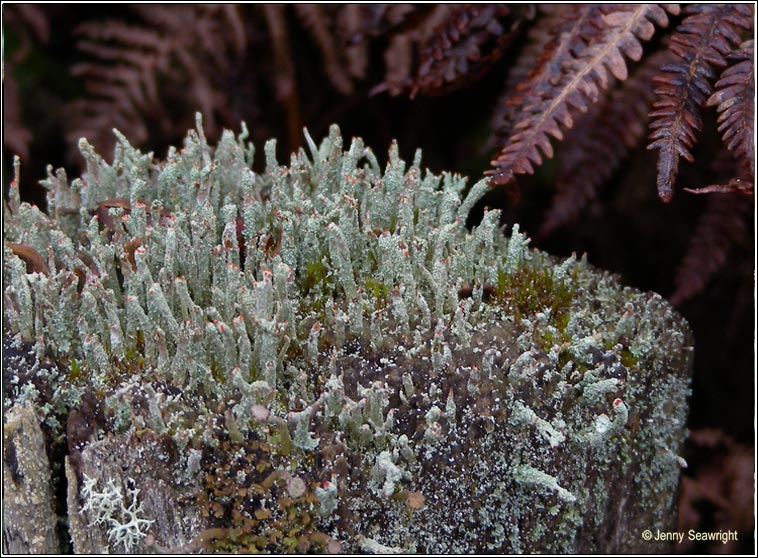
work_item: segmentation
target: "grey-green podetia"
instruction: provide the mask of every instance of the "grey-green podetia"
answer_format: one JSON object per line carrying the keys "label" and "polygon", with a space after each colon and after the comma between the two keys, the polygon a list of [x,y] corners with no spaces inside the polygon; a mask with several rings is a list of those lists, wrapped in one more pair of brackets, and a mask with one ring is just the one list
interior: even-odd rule
{"label": "grey-green podetia", "polygon": [[[475,229],[465,230],[466,215],[489,187],[483,180],[467,190],[464,177],[423,171],[419,151],[408,167],[392,145],[384,172],[374,153],[357,138],[346,149],[336,125],[319,147],[305,134],[309,150],[293,154],[287,167],[276,163],[274,141],[265,144],[266,173],[252,172],[254,148],[229,132],[211,149],[198,122],[180,150],[171,149],[163,162],[137,151],[121,136],[110,166],[82,139],[87,174],[69,183],[63,171],[48,172],[48,213],[21,202],[13,187],[5,209],[4,320],[7,353],[4,413],[12,425],[42,422],[48,442],[57,445],[66,434],[68,498],[63,508],[76,552],[214,549],[219,551],[612,552],[657,550],[640,532],[673,525],[693,342],[686,324],[661,297],[632,290],[574,257],[562,262],[528,247],[528,240],[515,224],[508,239],[501,231],[498,211],[488,211]],[[33,493],[37,488],[24,485],[25,452],[16,427],[5,428],[6,443],[16,444],[6,491]],[[22,548],[34,548],[24,529],[22,501],[6,530]],[[56,452],[50,452],[52,484],[63,482]]]}

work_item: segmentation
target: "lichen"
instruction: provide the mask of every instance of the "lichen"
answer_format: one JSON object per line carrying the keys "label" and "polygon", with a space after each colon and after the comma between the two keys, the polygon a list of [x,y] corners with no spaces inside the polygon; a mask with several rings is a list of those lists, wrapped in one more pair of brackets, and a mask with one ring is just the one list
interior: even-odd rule
{"label": "lichen", "polygon": [[[177,484],[203,474],[197,500],[213,536],[198,538],[220,551],[393,550],[436,552],[565,552],[579,549],[578,530],[601,530],[611,493],[633,486],[639,497],[624,507],[632,525],[651,514],[666,523],[678,477],[677,453],[684,436],[691,347],[687,326],[660,297],[621,287],[614,278],[573,257],[561,262],[528,246],[528,237],[514,225],[509,239],[501,231],[498,211],[486,211],[479,226],[466,230],[467,215],[488,188],[483,180],[467,190],[464,177],[422,171],[420,151],[408,167],[392,145],[384,171],[373,152],[356,137],[346,150],[336,125],[319,147],[306,133],[307,149],[292,155],[287,166],[278,164],[273,140],[265,145],[266,172],[252,172],[254,150],[243,133],[225,132],[215,149],[208,145],[199,120],[181,150],[171,149],[164,162],[137,151],[120,135],[112,165],[107,163],[83,140],[87,174],[69,183],[64,172],[48,173],[48,214],[14,198],[5,207],[4,320],[10,342],[56,368],[35,366],[12,377],[10,398],[32,401],[60,419],[88,392],[101,402],[103,416],[89,439],[109,434],[128,440],[147,430],[174,440]],[[33,271],[9,243],[37,251],[48,271]],[[29,391],[48,378],[54,389]]]}
{"label": "lichen", "polygon": [[[143,512],[142,504],[138,502],[139,489],[127,487],[126,492],[128,496],[124,497],[124,490],[111,478],[101,484],[97,478],[90,478],[85,475],[81,493],[84,500],[82,512],[88,515],[91,526],[103,524],[107,526],[108,538],[116,548],[129,552],[142,543],[149,527],[154,521],[141,516]],[[128,478],[128,483],[134,485],[134,479]],[[98,484],[104,485],[101,489],[96,488]]]}

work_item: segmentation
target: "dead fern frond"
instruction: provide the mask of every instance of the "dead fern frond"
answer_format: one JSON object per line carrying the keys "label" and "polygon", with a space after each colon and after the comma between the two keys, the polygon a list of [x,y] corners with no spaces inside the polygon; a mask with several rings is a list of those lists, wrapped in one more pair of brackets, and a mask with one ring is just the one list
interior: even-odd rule
{"label": "dead fern frond", "polygon": [[347,64],[347,69],[351,77],[358,79],[364,79],[368,66],[368,45],[366,41],[360,40],[363,30],[363,6],[359,4],[347,4],[336,14],[337,22],[337,30],[344,43],[344,51]]}
{"label": "dead fern frond", "polygon": [[23,105],[13,70],[17,63],[21,63],[27,58],[34,42],[45,43],[49,40],[49,21],[46,12],[38,6],[26,4],[13,4],[4,6],[3,21],[3,35],[7,29],[13,29],[18,38],[18,47],[11,53],[4,52],[4,63],[2,69],[3,95],[3,145],[11,151],[25,160],[29,157],[32,134],[23,121]]}
{"label": "dead fern frond", "polygon": [[672,60],[673,55],[665,50],[655,53],[647,58],[626,81],[622,82],[602,101],[593,105],[566,137],[560,155],[561,167],[555,182],[555,193],[537,237],[544,238],[557,229],[576,220],[583,208],[596,197],[598,189],[606,183],[627,153],[637,145],[647,129],[647,112],[653,97],[652,78],[662,65]]}
{"label": "dead fern frond", "polygon": [[505,4],[473,4],[458,8],[449,15],[442,25],[438,26],[420,49],[420,63],[411,87],[410,97],[414,98],[419,92],[426,94],[437,94],[450,89],[464,79],[469,82],[475,79],[500,58],[516,34],[521,18],[509,23],[508,16],[512,15],[512,9]]}
{"label": "dead fern frond", "polygon": [[421,4],[378,4],[351,4],[353,14],[348,17],[354,21],[344,27],[350,29],[353,33],[344,35],[350,45],[366,42],[368,38],[382,36],[393,36],[399,33],[405,32],[427,16],[430,10],[429,6]]}
{"label": "dead fern frond", "polygon": [[709,106],[716,106],[718,112],[719,132],[722,132],[725,145],[746,165],[750,176],[755,174],[754,135],[755,98],[754,43],[752,39],[742,43],[739,49],[728,57],[737,63],[725,69],[716,85],[716,90],[705,103]]}
{"label": "dead fern frond", "polygon": [[657,186],[659,198],[667,203],[673,196],[673,187],[678,171],[680,157],[692,163],[691,150],[702,127],[701,109],[713,90],[716,69],[726,65],[725,56],[740,42],[739,29],[749,29],[752,20],[751,7],[747,5],[711,4],[688,5],[685,12],[687,16],[670,37],[670,48],[681,60],[662,67],[662,73],[654,78],[657,85],[655,92],[658,97],[653,107],[649,149],[659,149]]}
{"label": "dead fern frond", "polygon": [[17,35],[19,44],[13,53],[6,58],[5,62],[17,63],[26,58],[29,53],[33,42],[47,43],[50,33],[50,23],[47,12],[41,7],[33,4],[10,4],[3,7],[3,32],[11,28]]}
{"label": "dead fern frond", "polygon": [[184,6],[182,10],[172,6],[157,6],[139,5],[132,7],[143,19],[157,29],[184,31],[186,36],[182,39],[185,43],[200,42],[215,62],[222,65],[228,63],[225,59],[229,54],[240,53],[247,47],[247,38],[242,17],[238,6],[231,4],[200,4],[195,6]]}
{"label": "dead fern frond", "polygon": [[[86,137],[100,150],[109,150],[113,143],[112,128],[117,127],[137,144],[147,140],[149,134],[171,134],[175,128],[173,116],[185,104],[188,114],[199,109],[203,114],[208,134],[217,134],[220,122],[226,121],[229,104],[220,78],[239,58],[245,47],[245,32],[236,7],[225,5],[204,6],[200,5],[182,6],[136,5],[129,8],[142,20],[135,23],[113,20],[84,23],[78,27],[78,49],[89,58],[72,67],[72,73],[83,79],[89,97],[72,102],[68,140],[73,149],[80,137]],[[215,68],[217,72],[208,72],[209,67]],[[165,84],[171,84],[173,91],[167,88]]]}
{"label": "dead fern frond", "polygon": [[[551,67],[550,78],[546,79],[541,91],[534,91],[525,95],[521,104],[523,109],[506,144],[492,164],[495,168],[488,171],[494,184],[502,185],[510,183],[517,174],[532,174],[535,166],[541,164],[543,157],[552,158],[553,150],[549,135],[559,140],[563,138],[563,131],[572,128],[575,112],[586,112],[590,103],[598,102],[600,89],[608,89],[609,73],[621,81],[628,77],[625,57],[636,61],[642,57],[641,41],[649,40],[653,36],[656,25],[664,27],[669,23],[666,11],[658,5],[644,4],[631,6],[582,6],[573,14],[574,20],[587,19],[592,25],[573,26],[574,42],[560,65]],[[671,13],[677,13],[678,8],[669,6],[667,10]],[[550,63],[548,54],[544,63]]]}
{"label": "dead fern frond", "polygon": [[751,179],[732,178],[725,184],[717,184],[696,188],[684,188],[685,192],[696,194],[723,193],[737,193],[749,196],[753,195],[754,191],[754,184]]}
{"label": "dead fern frond", "polygon": [[[454,6],[447,4],[438,4],[431,8],[425,5],[416,6],[413,10],[402,12],[401,19],[391,26],[388,32],[389,45],[384,52],[386,72],[384,81],[371,89],[370,96],[385,92],[395,96],[411,90],[414,81],[413,72],[415,57],[418,46],[424,44],[432,35],[435,29],[444,23],[454,10]],[[393,13],[388,11],[387,15]]]}
{"label": "dead fern frond", "polygon": [[344,95],[350,94],[353,89],[353,83],[344,63],[340,56],[341,49],[336,36],[336,31],[331,27],[334,20],[329,14],[325,13],[326,6],[311,4],[295,4],[295,11],[313,38],[323,57],[325,69],[328,79],[335,89]]}
{"label": "dead fern frond", "polygon": [[18,87],[13,75],[11,64],[6,64],[4,68],[3,85],[3,145],[24,160],[29,157],[29,148],[32,138],[31,132],[24,124],[21,118],[21,101],[18,94]]}
{"label": "dead fern frond", "polygon": [[569,47],[579,32],[562,32],[559,27],[566,28],[572,26],[578,30],[586,23],[591,11],[579,9],[578,5],[562,4],[541,4],[539,8],[540,13],[527,32],[528,40],[509,70],[503,93],[490,120],[493,133],[487,147],[501,147],[512,131],[516,116],[520,112],[524,96],[531,91],[539,92],[553,71],[558,68],[567,55]]}
{"label": "dead fern frond", "polygon": [[669,299],[673,304],[678,305],[701,291],[715,273],[725,265],[732,245],[745,239],[748,233],[747,221],[752,214],[753,204],[751,198],[730,194],[717,194],[708,197],[706,209],[701,218],[691,239],[689,248],[681,263],[676,275],[674,292]]}

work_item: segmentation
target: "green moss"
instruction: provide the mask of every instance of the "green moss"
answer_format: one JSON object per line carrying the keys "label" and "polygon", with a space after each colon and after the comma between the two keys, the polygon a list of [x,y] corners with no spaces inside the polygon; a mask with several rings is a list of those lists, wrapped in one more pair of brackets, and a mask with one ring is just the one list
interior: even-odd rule
{"label": "green moss", "polygon": [[204,490],[198,494],[198,502],[214,533],[210,547],[214,552],[242,554],[253,554],[277,552],[301,553],[323,552],[332,539],[316,526],[319,501],[315,494],[316,484],[304,473],[293,474],[292,460],[282,460],[288,456],[276,449],[281,438],[275,428],[269,435],[271,442],[252,435],[243,440],[233,441],[222,429],[218,433],[221,442],[216,448],[206,448],[203,458],[202,481]]}
{"label": "green moss", "polygon": [[365,288],[368,292],[376,301],[376,307],[377,309],[386,307],[389,293],[389,286],[378,281],[368,279],[365,283]]}
{"label": "green moss", "polygon": [[307,295],[316,288],[320,288],[320,292],[324,290],[322,287],[328,275],[328,269],[324,263],[320,261],[309,262],[306,270],[302,285],[303,294]]}
{"label": "green moss", "polygon": [[532,316],[538,312],[550,311],[551,316],[551,323],[558,327],[560,331],[564,331],[568,321],[567,315],[573,300],[573,289],[563,281],[555,281],[550,269],[534,267],[530,265],[525,265],[512,274],[508,274],[502,269],[498,271],[498,282],[495,294],[495,301],[506,306],[519,319],[528,316]]}
{"label": "green moss", "polygon": [[621,363],[625,366],[629,368],[635,368],[639,365],[639,361],[630,350],[621,350]]}
{"label": "green moss", "polygon": [[68,374],[70,380],[76,383],[79,379],[81,374],[81,366],[76,358],[71,358],[70,363]]}

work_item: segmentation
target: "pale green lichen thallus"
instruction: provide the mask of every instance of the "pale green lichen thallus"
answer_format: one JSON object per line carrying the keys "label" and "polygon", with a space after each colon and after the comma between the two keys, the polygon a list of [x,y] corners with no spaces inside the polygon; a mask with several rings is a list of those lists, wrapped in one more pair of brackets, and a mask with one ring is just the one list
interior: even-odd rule
{"label": "pale green lichen thallus", "polygon": [[[274,140],[265,144],[265,173],[251,171],[255,151],[242,134],[224,133],[215,149],[208,145],[198,118],[197,128],[162,161],[136,150],[120,135],[112,165],[105,162],[84,139],[80,145],[87,167],[82,177],[69,181],[64,171],[49,171],[47,213],[20,200],[14,187],[5,208],[4,319],[8,345],[23,353],[32,373],[14,375],[5,404],[33,401],[60,437],[66,415],[86,392],[100,400],[105,419],[81,446],[114,436],[127,441],[148,431],[176,443],[176,482],[201,481],[195,504],[203,509],[207,544],[220,551],[267,551],[566,552],[607,548],[609,538],[579,536],[601,530],[616,497],[634,491],[623,509],[632,524],[640,517],[669,521],[679,473],[677,454],[685,434],[691,341],[686,323],[659,296],[630,289],[574,257],[561,261],[528,247],[528,237],[515,224],[505,236],[497,211],[486,211],[477,227],[466,230],[466,216],[490,187],[484,180],[468,186],[465,177],[423,170],[420,152],[406,165],[392,144],[386,165],[357,137],[346,146],[336,125],[318,146],[306,132],[307,145],[282,166],[276,161]],[[143,536],[156,518],[136,472],[124,472],[134,486],[117,486],[112,478],[85,478],[79,494],[93,526],[103,513],[93,498],[107,490],[130,495],[119,513],[139,512],[128,529],[103,521],[111,551],[145,550]],[[48,271],[31,271],[20,245],[34,250]]]}

